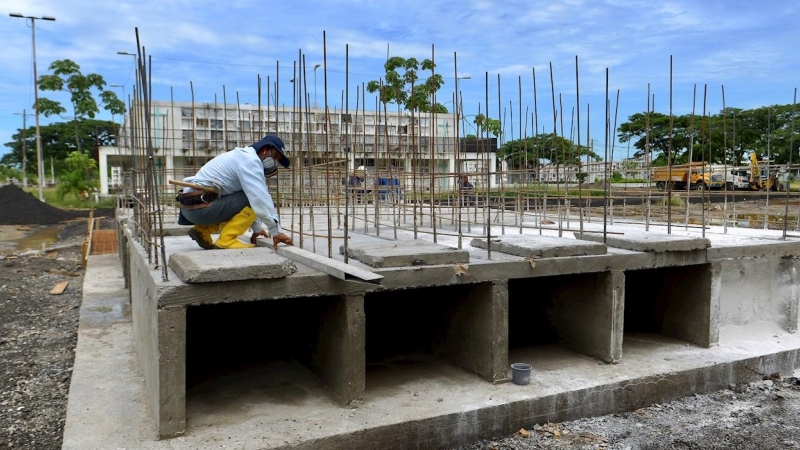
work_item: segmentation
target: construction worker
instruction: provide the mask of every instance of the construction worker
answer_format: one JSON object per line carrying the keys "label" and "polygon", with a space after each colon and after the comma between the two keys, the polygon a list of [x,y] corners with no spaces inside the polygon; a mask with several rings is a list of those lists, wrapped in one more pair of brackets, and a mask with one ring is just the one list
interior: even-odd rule
{"label": "construction worker", "polygon": [[[215,157],[204,165],[195,175],[184,179],[185,182],[214,189],[209,191],[185,187],[177,199],[181,206],[178,224],[194,225],[187,234],[203,249],[234,249],[255,247],[257,236],[272,237],[274,250],[279,243],[293,245],[292,239],[281,231],[279,219],[266,183],[266,176],[275,173],[278,164],[286,168],[290,165],[281,138],[267,134],[263,139],[247,147],[234,149]],[[249,227],[253,230],[249,244],[239,241],[238,237],[246,232]],[[212,233],[219,233],[219,239],[212,241]]]}

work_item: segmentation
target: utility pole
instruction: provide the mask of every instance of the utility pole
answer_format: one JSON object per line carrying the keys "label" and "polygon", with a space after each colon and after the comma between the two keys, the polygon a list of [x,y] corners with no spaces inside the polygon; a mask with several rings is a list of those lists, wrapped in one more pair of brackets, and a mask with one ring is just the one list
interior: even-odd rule
{"label": "utility pole", "polygon": [[23,127],[21,131],[22,147],[23,145],[22,156],[23,187],[26,188],[28,187],[27,169],[27,140],[26,133],[27,127],[26,122],[27,114],[24,108],[22,113],[11,113],[17,115],[23,115]]}
{"label": "utility pole", "polygon": [[36,138],[37,154],[39,197],[40,201],[44,202],[43,189],[43,185],[45,181],[40,131],[39,116],[38,91],[38,82],[36,56],[35,31],[35,22],[37,19],[51,21],[55,21],[55,17],[45,16],[40,17],[28,16],[24,16],[19,13],[10,13],[11,17],[30,19],[32,34],[33,68],[35,103]]}

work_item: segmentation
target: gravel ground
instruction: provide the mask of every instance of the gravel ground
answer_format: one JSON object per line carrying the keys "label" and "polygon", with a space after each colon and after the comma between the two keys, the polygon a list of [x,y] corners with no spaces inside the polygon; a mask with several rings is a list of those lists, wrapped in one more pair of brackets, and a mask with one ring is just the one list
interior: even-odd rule
{"label": "gravel ground", "polygon": [[[45,253],[31,252],[20,254],[6,253],[0,257],[0,448],[29,449],[59,449],[61,445],[67,399],[76,343],[79,309],[82,299],[83,274],[80,247],[75,245]],[[67,289],[60,295],[51,295],[50,291],[58,282],[69,281]]]}
{"label": "gravel ground", "polygon": [[757,450],[770,449],[800,449],[800,380],[794,376],[781,379],[776,373],[773,378],[762,381],[738,385],[707,395],[695,395],[670,403],[660,404],[630,412],[560,423],[534,424],[502,439],[484,440],[459,448],[459,450],[515,450],[548,449],[578,450],[599,449],[615,450],[722,449]]}

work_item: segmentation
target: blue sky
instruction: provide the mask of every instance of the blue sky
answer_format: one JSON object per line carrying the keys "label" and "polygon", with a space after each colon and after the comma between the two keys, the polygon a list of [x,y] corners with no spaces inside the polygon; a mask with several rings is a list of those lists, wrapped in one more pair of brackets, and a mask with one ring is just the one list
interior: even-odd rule
{"label": "blue sky", "polygon": [[[262,75],[265,103],[267,78],[280,83],[279,101],[290,106],[293,65],[300,51],[306,56],[308,94],[323,105],[327,80],[329,107],[341,107],[345,81],[345,48],[349,48],[350,109],[355,108],[357,86],[382,76],[388,45],[390,56],[434,58],[446,84],[439,92],[440,103],[453,98],[455,54],[461,81],[465,115],[485,111],[488,90],[489,117],[506,120],[504,140],[512,138],[511,115],[513,111],[513,138],[520,137],[520,82],[523,115],[528,117],[527,134],[532,135],[530,115],[534,112],[532,72],[535,68],[539,132],[554,129],[550,69],[551,63],[556,105],[563,104],[565,136],[569,137],[576,103],[576,55],[580,82],[581,143],[586,144],[587,106],[590,110],[590,136],[598,153],[604,153],[606,74],[608,69],[612,126],[617,93],[619,89],[618,125],[633,113],[646,111],[648,83],[658,112],[670,113],[670,59],[672,55],[672,109],[675,114],[692,113],[693,89],[697,85],[696,114],[702,113],[704,84],[708,86],[707,111],[717,113],[722,107],[722,88],[724,84],[726,106],[744,108],[791,103],[800,72],[800,57],[796,50],[800,37],[800,2],[783,0],[669,0],[658,2],[643,0],[507,0],[303,1],[285,2],[238,0],[219,2],[176,0],[99,1],[79,0],[0,0],[0,41],[5,44],[0,56],[0,145],[22,126],[22,109],[33,110],[31,31],[26,20],[9,17],[7,13],[56,17],[56,22],[36,21],[36,49],[39,75],[45,74],[51,61],[68,58],[79,64],[83,73],[100,73],[108,84],[124,84],[129,95],[134,84],[133,57],[117,55],[118,51],[136,52],[135,27],[148,55],[152,56],[152,83],[154,100],[191,101],[190,82],[197,102],[222,102],[224,85],[228,102],[257,103],[257,75]],[[616,144],[615,159],[628,151]],[[40,94],[64,102],[66,95]],[[373,95],[367,94],[368,108],[376,103]],[[315,87],[313,65],[320,64]],[[41,116],[42,125],[55,120]]]}

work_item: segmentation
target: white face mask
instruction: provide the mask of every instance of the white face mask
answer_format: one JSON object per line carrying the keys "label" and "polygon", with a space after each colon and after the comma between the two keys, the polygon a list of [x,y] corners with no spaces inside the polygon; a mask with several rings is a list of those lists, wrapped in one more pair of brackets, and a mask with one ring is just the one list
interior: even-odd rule
{"label": "white face mask", "polygon": [[262,163],[264,170],[264,174],[268,177],[278,170],[278,168],[274,160],[270,157],[266,157],[263,161],[262,159]]}

